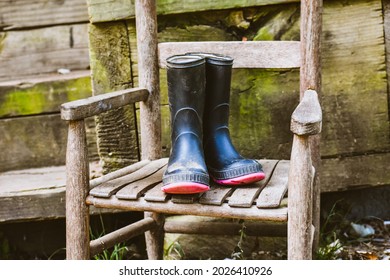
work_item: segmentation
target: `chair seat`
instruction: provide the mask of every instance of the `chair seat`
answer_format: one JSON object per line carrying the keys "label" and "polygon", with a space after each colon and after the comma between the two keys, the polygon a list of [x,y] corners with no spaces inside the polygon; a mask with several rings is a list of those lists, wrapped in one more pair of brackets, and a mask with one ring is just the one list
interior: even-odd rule
{"label": "chair seat", "polygon": [[287,221],[287,205],[286,201],[289,161],[285,160],[258,160],[262,165],[267,178],[262,181],[247,186],[233,187],[227,187],[212,183],[208,192],[194,195],[170,195],[161,191],[162,177],[168,162],[167,157],[157,160],[140,162],[126,168],[129,172],[111,180],[102,183],[91,189],[87,199],[87,204],[97,207],[137,211],[147,211],[170,214],[200,215],[214,217],[243,218],[266,221],[278,221],[283,222]]}

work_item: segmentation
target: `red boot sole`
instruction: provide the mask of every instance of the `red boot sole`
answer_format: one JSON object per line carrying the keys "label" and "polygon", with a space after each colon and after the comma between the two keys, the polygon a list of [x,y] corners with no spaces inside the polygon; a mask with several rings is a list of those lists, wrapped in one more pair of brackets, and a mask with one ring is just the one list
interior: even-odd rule
{"label": "red boot sole", "polygon": [[187,182],[183,182],[181,183],[175,183],[164,186],[161,188],[163,192],[170,194],[193,194],[205,192],[209,190],[210,190],[209,186],[197,183]]}
{"label": "red boot sole", "polygon": [[221,185],[235,186],[240,185],[245,185],[260,181],[264,179],[265,178],[265,174],[262,172],[258,172],[260,173],[255,173],[242,176],[231,179],[221,180],[217,180],[213,179],[215,182]]}

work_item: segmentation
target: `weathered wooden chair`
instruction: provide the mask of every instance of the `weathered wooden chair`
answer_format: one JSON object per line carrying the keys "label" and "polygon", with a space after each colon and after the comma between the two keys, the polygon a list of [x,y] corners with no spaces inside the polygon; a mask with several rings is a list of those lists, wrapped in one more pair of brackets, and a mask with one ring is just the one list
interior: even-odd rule
{"label": "weathered wooden chair", "polygon": [[[67,154],[66,216],[67,224],[67,259],[86,259],[108,247],[140,234],[146,233],[147,250],[149,259],[161,259],[163,251],[164,228],[170,231],[179,230],[177,224],[164,224],[164,214],[182,214],[282,222],[288,223],[288,259],[311,259],[314,231],[318,226],[318,184],[313,184],[316,180],[313,165],[317,168],[319,162],[318,137],[308,136],[320,134],[322,115],[316,91],[320,84],[319,47],[322,1],[301,0],[301,42],[213,42],[157,43],[157,22],[155,0],[136,0],[136,14],[139,78],[139,87],[100,95],[62,105],[62,118],[69,123]],[[198,51],[227,54],[235,59],[234,68],[300,68],[301,94],[301,101],[292,116],[291,129],[294,134],[291,160],[260,160],[268,177],[265,181],[242,188],[232,188],[213,185],[211,190],[199,196],[187,195],[167,195],[160,190],[163,170],[167,162],[167,158],[161,158],[161,135],[159,103],[159,67],[164,67],[165,58],[173,54]],[[88,176],[88,160],[84,119],[135,102],[140,102],[142,161],[91,181]],[[144,219],[95,240],[89,241],[89,206],[136,211],[146,211]],[[288,187],[288,200],[284,199]],[[199,227],[192,227],[195,234]]]}

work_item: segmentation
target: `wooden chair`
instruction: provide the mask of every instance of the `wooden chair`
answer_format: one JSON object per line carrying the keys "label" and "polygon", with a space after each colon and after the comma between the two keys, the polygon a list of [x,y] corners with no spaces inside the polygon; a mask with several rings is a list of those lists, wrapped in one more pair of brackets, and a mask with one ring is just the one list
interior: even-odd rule
{"label": "wooden chair", "polygon": [[[163,252],[164,229],[171,231],[180,230],[176,224],[164,224],[164,214],[183,214],[270,221],[287,222],[288,230],[288,259],[312,259],[314,229],[318,229],[319,189],[313,166],[317,169],[319,165],[318,137],[308,137],[320,134],[322,115],[317,93],[320,84],[319,47],[320,38],[322,1],[301,0],[301,42],[211,42],[157,43],[157,22],[155,0],[136,0],[136,14],[139,78],[139,87],[108,93],[77,101],[62,104],[62,118],[69,123],[67,154],[66,219],[67,259],[87,259],[106,248],[145,232],[149,259],[161,259]],[[160,190],[163,171],[167,162],[167,158],[161,158],[161,120],[159,108],[159,67],[164,67],[166,56],[193,51],[220,53],[232,56],[236,60],[233,67],[244,68],[300,68],[301,101],[292,116],[291,129],[294,134],[291,160],[260,160],[268,177],[265,181],[243,188],[231,188],[212,185],[212,189],[202,195],[167,195]],[[135,102],[140,102],[142,161],[94,180],[89,181],[88,158],[84,119]],[[136,211],[146,211],[144,219],[95,240],[89,241],[89,206]],[[288,187],[288,202],[284,198]],[[192,227],[195,231],[201,227]]]}

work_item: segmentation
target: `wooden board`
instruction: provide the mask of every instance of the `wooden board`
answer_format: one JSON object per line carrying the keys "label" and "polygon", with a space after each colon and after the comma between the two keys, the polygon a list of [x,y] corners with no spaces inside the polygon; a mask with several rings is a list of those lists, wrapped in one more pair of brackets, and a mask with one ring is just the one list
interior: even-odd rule
{"label": "wooden board", "polygon": [[[134,86],[130,66],[131,66],[130,49],[129,41],[126,24],[122,22],[113,23],[90,25],[89,34],[90,56],[92,76],[92,86],[94,95],[130,88]],[[103,164],[105,172],[116,170],[124,167],[138,160],[139,158],[139,147],[138,143],[134,109],[134,105],[129,105],[103,114],[97,118],[97,129],[99,154]]]}
{"label": "wooden board", "polygon": [[[157,14],[178,14],[198,11],[215,10],[228,9],[238,7],[260,6],[284,3],[289,3],[298,2],[298,0],[263,0],[259,1],[253,0],[233,0],[225,1],[227,0],[209,1],[200,1],[192,0],[183,2],[178,0],[160,0],[157,4]],[[134,2],[129,0],[115,1],[107,1],[87,0],[88,4],[88,9],[90,21],[95,23],[98,22],[114,21],[133,18],[135,13],[134,10]],[[110,10],[110,14],[106,12]]]}
{"label": "wooden board", "polygon": [[149,190],[145,196],[145,200],[149,202],[163,202],[167,200],[169,195],[162,191],[163,183],[161,182],[155,186],[150,190]]}
{"label": "wooden board", "polygon": [[42,77],[37,76],[19,80],[0,82],[0,118],[41,114],[54,113],[58,113],[60,104],[69,101],[91,96],[90,71],[76,71],[66,75],[53,74]]}
{"label": "wooden board", "polygon": [[287,191],[289,163],[291,162],[283,160],[278,162],[270,180],[265,188],[261,192],[258,198],[256,203],[257,207],[262,208],[274,208],[279,206],[283,198]]}
{"label": "wooden board", "polygon": [[390,146],[389,137],[387,88],[383,23],[382,2],[378,0],[358,0],[345,5],[338,1],[324,1],[322,53],[322,80],[323,126],[321,152],[323,156],[331,156],[335,157],[339,154],[357,155],[367,153],[389,150]]}
{"label": "wooden board", "polygon": [[254,201],[259,195],[259,194],[268,183],[273,173],[274,169],[278,162],[277,160],[261,160],[260,163],[262,164],[263,170],[266,176],[263,180],[257,183],[247,186],[243,186],[234,190],[233,194],[230,196],[228,204],[232,207],[251,207]]}
{"label": "wooden board", "polygon": [[99,197],[109,197],[117,193],[120,189],[129,184],[140,180],[156,172],[163,167],[167,163],[167,159],[162,159],[157,161],[151,162],[143,166],[138,169],[134,169],[131,173],[106,182],[92,189],[90,192],[91,195]]}
{"label": "wooden board", "polygon": [[76,24],[72,25],[65,25],[20,31],[10,31],[6,33],[0,33],[0,81],[3,81],[25,76],[46,73],[55,73],[59,69],[84,70],[88,69],[89,65],[88,51],[87,28],[87,24]]}
{"label": "wooden board", "polygon": [[183,54],[189,52],[204,52],[222,54],[235,58],[233,65],[234,68],[300,68],[300,58],[299,54],[300,46],[300,42],[291,42],[287,41],[279,42],[272,41],[262,42],[255,42],[188,42],[166,43],[159,43],[159,51],[160,67],[166,68],[166,59],[171,56],[177,54]]}
{"label": "wooden board", "polygon": [[[57,165],[63,165],[65,162],[65,157],[67,130],[67,126],[66,122],[62,121],[59,114],[49,114],[47,115],[41,115],[18,118],[0,119],[0,133],[1,137],[0,146],[0,171],[4,171],[29,168]],[[97,152],[94,125],[93,119],[87,119],[87,130],[88,144],[90,159],[96,159]]]}
{"label": "wooden board", "polygon": [[40,0],[32,0],[28,1],[22,0],[13,0],[12,2],[6,1],[0,1],[0,8],[2,15],[0,25],[0,30],[8,30],[25,28],[29,27],[46,26],[60,24],[64,24],[84,22],[88,21],[88,15],[87,6],[85,1],[73,0],[54,1]]}

